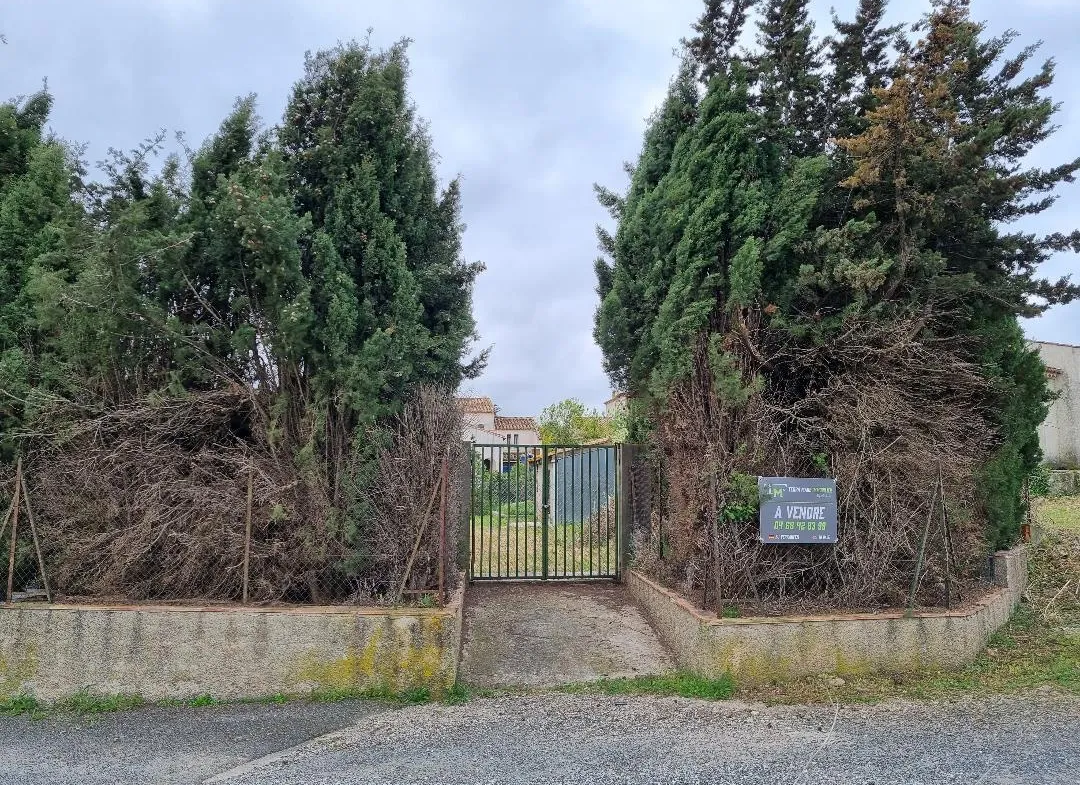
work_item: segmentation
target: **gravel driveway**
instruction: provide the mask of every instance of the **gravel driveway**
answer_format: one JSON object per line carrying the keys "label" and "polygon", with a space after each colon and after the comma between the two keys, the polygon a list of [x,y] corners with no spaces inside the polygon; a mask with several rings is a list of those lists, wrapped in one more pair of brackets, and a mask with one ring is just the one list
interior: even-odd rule
{"label": "gravel driveway", "polygon": [[1080,783],[1080,699],[1048,695],[938,703],[894,702],[873,707],[761,707],[733,702],[711,703],[672,698],[618,698],[589,695],[538,694],[473,700],[461,708],[433,705],[395,709],[375,704],[296,705],[188,710],[144,710],[101,718],[90,725],[60,720],[32,723],[24,719],[0,720],[0,782],[13,784],[190,783],[223,772],[240,761],[292,745],[302,736],[336,724],[347,727],[263,761],[255,768],[218,781],[247,785],[294,783],[696,783],[753,785],[757,783],[966,784]]}

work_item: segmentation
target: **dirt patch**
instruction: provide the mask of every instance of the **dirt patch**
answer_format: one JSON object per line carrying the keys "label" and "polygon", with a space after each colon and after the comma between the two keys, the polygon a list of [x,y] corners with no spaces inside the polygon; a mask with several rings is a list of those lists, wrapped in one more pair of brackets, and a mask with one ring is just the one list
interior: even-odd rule
{"label": "dirt patch", "polygon": [[609,583],[567,584],[508,583],[504,584],[474,584],[468,592],[461,680],[473,687],[553,686],[601,679],[655,674],[674,670],[674,663],[625,586]]}

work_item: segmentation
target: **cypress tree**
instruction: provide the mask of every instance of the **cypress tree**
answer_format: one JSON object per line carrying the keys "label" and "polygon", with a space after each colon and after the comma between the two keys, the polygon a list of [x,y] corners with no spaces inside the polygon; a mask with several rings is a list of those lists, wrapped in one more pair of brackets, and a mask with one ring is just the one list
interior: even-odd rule
{"label": "cypress tree", "polygon": [[832,69],[828,82],[829,106],[829,131],[832,137],[848,137],[864,130],[866,113],[876,104],[874,91],[885,86],[893,66],[890,49],[896,42],[901,25],[885,26],[883,22],[887,9],[887,0],[860,0],[853,21],[843,21],[834,14],[832,19],[835,33],[827,42],[828,56]]}
{"label": "cypress tree", "polygon": [[[750,78],[741,81],[739,63],[718,68],[690,123],[652,124],[626,199],[603,197],[618,225],[598,270],[597,339],[613,382],[644,400],[659,425],[654,437],[681,465],[676,502],[685,506],[687,572],[700,566],[702,540],[721,536],[724,509],[737,517],[723,535],[733,552],[749,552],[735,473],[770,470],[761,444],[790,427],[808,455],[783,457],[795,471],[828,471],[831,451],[849,449],[845,472],[866,448],[843,440],[875,438],[872,425],[829,431],[827,410],[812,409],[840,389],[858,398],[858,385],[869,381],[848,364],[863,349],[888,366],[890,340],[901,341],[891,383],[911,371],[902,347],[947,347],[966,380],[934,390],[936,405],[954,395],[971,415],[948,438],[967,459],[955,460],[957,506],[972,511],[991,547],[1014,541],[1023,514],[1020,485],[1039,460],[1036,427],[1047,411],[1044,369],[1024,343],[1018,320],[1080,295],[1069,280],[1045,281],[1037,270],[1054,252],[1080,249],[1080,232],[1037,234],[1013,231],[1010,222],[1043,212],[1054,203],[1056,187],[1075,178],[1080,159],[1047,169],[1031,168],[1023,159],[1054,131],[1053,62],[1029,72],[1035,47],[1009,55],[1016,34],[989,37],[970,17],[968,0],[933,0],[912,44],[884,23],[884,0],[862,0],[852,23],[835,20],[836,34],[822,51],[801,0],[777,0],[763,6],[758,52],[749,54]],[[727,5],[710,2],[689,45],[705,66],[723,58],[716,43]],[[859,490],[878,521],[888,506],[872,483]],[[902,573],[910,542],[898,540],[888,555],[891,570]],[[673,139],[670,156],[648,156],[658,138]],[[779,418],[755,431],[746,419],[764,412]],[[701,464],[704,449],[729,482]],[[851,537],[860,538],[859,510],[851,510]],[[833,567],[842,574],[848,566],[813,567],[826,583]],[[670,93],[660,118],[681,104]],[[979,535],[967,531],[966,548],[979,548]],[[788,412],[810,411],[811,426]],[[903,432],[885,419],[882,433]],[[833,354],[829,348],[846,340],[854,342]],[[911,457],[893,455],[896,467]]]}
{"label": "cypress tree", "polygon": [[[616,238],[616,256],[609,272],[613,283],[598,312],[597,331],[613,382],[639,396],[663,401],[674,385],[692,373],[699,338],[725,333],[728,315],[742,308],[764,305],[786,281],[794,245],[802,240],[818,197],[824,166],[823,159],[804,159],[787,168],[767,147],[758,144],[765,120],[751,109],[746,70],[736,65],[731,76],[714,77],[692,123],[681,128],[668,162],[667,172],[651,185],[644,176],[661,159],[647,154],[670,149],[654,142],[674,128],[658,121],[646,136],[646,152],[637,168]],[[657,120],[671,119],[673,108],[683,106],[678,79]],[[714,365],[722,362],[713,345]]]}
{"label": "cypress tree", "polygon": [[766,0],[758,25],[759,33],[758,39],[759,53],[754,60],[758,83],[758,103],[766,119],[765,136],[779,145],[782,151],[795,157],[815,155],[822,151],[826,138],[825,130],[826,105],[822,54],[824,45],[814,37],[814,26],[808,14],[809,0]]}
{"label": "cypress tree", "polygon": [[[386,554],[372,553],[377,515],[371,483],[392,482],[379,473],[380,449],[392,417],[427,384],[449,391],[484,367],[485,353],[469,358],[475,331],[471,310],[472,285],[482,266],[462,259],[460,190],[457,180],[440,189],[430,140],[407,95],[408,67],[404,42],[383,53],[352,43],[310,56],[279,128],[262,129],[252,96],[240,99],[214,135],[196,150],[155,161],[165,145],[163,133],[127,153],[111,149],[98,182],[82,183],[83,169],[67,147],[44,132],[52,99],[44,92],[24,102],[0,104],[0,462],[8,463],[22,449],[35,476],[48,477],[52,466],[41,458],[50,449],[70,466],[82,459],[70,448],[88,422],[100,440],[101,472],[71,494],[85,510],[107,498],[117,520],[145,514],[131,495],[107,493],[109,483],[131,488],[128,465],[165,476],[158,499],[213,487],[219,501],[249,470],[273,486],[267,534],[285,564],[273,589],[292,597],[342,596],[341,575],[387,578]],[[424,393],[426,423],[438,441],[457,426],[452,402]],[[194,565],[201,535],[186,518],[178,525]],[[74,529],[124,524],[66,517]],[[171,511],[154,523],[167,528],[177,522]],[[117,447],[129,433],[139,444]],[[227,536],[227,520],[213,536]],[[141,553],[147,565],[161,556]]]}
{"label": "cypress tree", "polygon": [[304,78],[296,84],[278,135],[298,214],[311,217],[312,236],[304,244],[302,266],[310,272],[315,362],[308,367],[311,381],[333,418],[347,425],[392,411],[410,388],[425,381],[454,387],[465,374],[480,370],[464,363],[475,329],[471,314],[471,285],[482,267],[460,259],[459,189],[456,182],[438,192],[429,140],[408,99],[405,43],[379,54],[366,45],[349,44],[309,57]]}
{"label": "cypress tree", "polygon": [[39,386],[52,384],[56,370],[48,351],[48,310],[55,308],[58,288],[73,277],[72,251],[82,230],[82,212],[74,196],[79,174],[66,147],[59,141],[44,133],[53,98],[44,90],[21,102],[0,104],[0,392],[0,461],[11,461],[15,452],[15,439],[33,405]]}
{"label": "cypress tree", "polygon": [[609,248],[610,260],[601,257],[596,263],[600,301],[596,316],[594,335],[604,354],[605,368],[615,388],[645,393],[641,382],[647,375],[649,347],[646,342],[649,315],[656,312],[665,294],[665,287],[657,285],[657,244],[671,242],[656,235],[662,202],[655,190],[670,168],[677,144],[698,117],[698,87],[693,62],[684,58],[677,75],[671,82],[664,102],[650,120],[645,135],[641,154],[633,171],[629,190],[624,200],[614,199],[601,190],[602,203],[612,209],[619,228]]}
{"label": "cypress tree", "polygon": [[786,172],[758,142],[762,120],[749,109],[748,84],[736,68],[733,81],[718,77],[711,83],[695,126],[679,141],[669,173],[659,188],[663,193],[664,236],[671,239],[653,281],[666,277],[666,291],[650,333],[651,355],[656,358],[649,383],[652,393],[661,399],[693,372],[694,346],[704,337],[710,341],[709,354],[713,374],[722,374],[725,363],[720,343],[726,335],[729,317],[738,320],[740,309],[763,307],[777,283],[785,281],[783,267],[789,259],[791,241],[801,240],[817,199],[823,160],[805,159]]}
{"label": "cypress tree", "polygon": [[715,76],[728,73],[733,59],[738,59],[735,55],[735,48],[745,26],[749,11],[757,4],[758,0],[706,0],[706,9],[693,27],[695,35],[682,41],[687,54],[699,65],[701,77],[706,84]]}
{"label": "cypress tree", "polygon": [[[944,316],[941,328],[969,337],[994,392],[986,407],[1000,443],[986,469],[983,500],[993,544],[1006,544],[1017,534],[1022,517],[1020,485],[1040,459],[1036,428],[1046,414],[1045,377],[1037,357],[1025,347],[1017,320],[1075,298],[1080,289],[1066,280],[1044,281],[1036,270],[1054,252],[1080,249],[1080,231],[1040,236],[1005,228],[1017,217],[1041,213],[1053,204],[1055,187],[1072,179],[1080,166],[1080,158],[1046,170],[1024,167],[1024,157],[1052,133],[1056,105],[1044,94],[1054,81],[1052,60],[1026,79],[1020,76],[1036,49],[1030,46],[1011,58],[1005,55],[1015,33],[984,39],[983,26],[971,20],[967,0],[935,0],[932,10],[917,28],[921,41],[899,60],[895,80],[875,93],[879,105],[868,113],[865,132],[838,143],[855,161],[854,174],[843,184],[852,190],[861,216],[829,235],[860,247],[855,257],[864,270],[865,305],[884,315],[904,310]],[[835,280],[843,275],[836,267],[825,278]]]}

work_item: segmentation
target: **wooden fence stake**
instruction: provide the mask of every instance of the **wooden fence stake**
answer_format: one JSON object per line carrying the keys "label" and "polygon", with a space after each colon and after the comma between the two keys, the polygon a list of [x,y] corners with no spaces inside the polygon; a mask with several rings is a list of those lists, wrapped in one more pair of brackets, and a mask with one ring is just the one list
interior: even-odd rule
{"label": "wooden fence stake", "polygon": [[14,508],[14,495],[11,502],[10,502],[2,522],[0,525],[0,541],[6,532],[6,529]]}
{"label": "wooden fence stake", "polygon": [[918,553],[905,616],[910,617],[913,613],[916,595],[922,570],[924,557],[932,521],[935,515],[937,504],[937,486],[935,486],[929,510]]}
{"label": "wooden fence stake", "polygon": [[243,563],[243,574],[242,603],[246,605],[248,602],[249,588],[249,569],[252,526],[253,484],[253,469],[249,465],[247,491],[246,524]]}
{"label": "wooden fence stake", "polygon": [[22,466],[20,457],[17,461],[15,488],[13,504],[12,526],[10,538],[9,557],[9,567],[7,581],[6,603],[11,604],[13,600],[13,587],[18,523],[20,504],[20,491],[22,483]]}
{"label": "wooden fence stake", "polygon": [[419,527],[415,543],[406,565],[402,580],[395,598],[395,604],[400,604],[408,579],[410,576],[413,564],[418,553],[422,538],[436,498],[442,485],[442,477],[441,474],[432,492]]}
{"label": "wooden fence stake", "polygon": [[25,477],[21,477],[22,501],[25,506],[28,520],[31,530],[33,542],[37,557],[39,568],[48,602],[52,604],[52,595],[45,568],[42,552],[40,546],[35,523],[30,504],[29,494],[25,481]]}

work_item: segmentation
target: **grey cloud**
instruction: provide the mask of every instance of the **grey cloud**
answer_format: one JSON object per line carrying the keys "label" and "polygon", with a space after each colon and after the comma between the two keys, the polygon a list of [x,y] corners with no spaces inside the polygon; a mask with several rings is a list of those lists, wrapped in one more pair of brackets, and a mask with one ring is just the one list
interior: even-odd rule
{"label": "grey cloud", "polygon": [[[637,157],[645,118],[659,100],[676,63],[671,52],[699,12],[701,0],[473,0],[378,3],[349,0],[231,0],[121,0],[87,3],[76,0],[45,0],[8,6],[0,24],[10,43],[0,49],[0,93],[30,93],[47,76],[57,99],[53,125],[59,136],[88,144],[90,160],[101,158],[108,146],[130,147],[161,127],[184,131],[191,145],[211,134],[237,96],[256,91],[264,120],[277,122],[306,51],[327,47],[342,39],[363,38],[370,26],[374,43],[381,46],[411,36],[412,90],[419,112],[428,121],[444,179],[462,174],[466,256],[489,265],[476,290],[476,311],[483,345],[495,344],[489,370],[469,387],[494,398],[507,413],[532,414],[557,399],[572,395],[599,406],[610,394],[591,335],[595,299],[592,262],[596,255],[593,226],[608,219],[591,194],[593,181],[620,188],[626,183],[621,163]],[[1033,6],[1001,0],[974,0],[975,11],[997,33],[1016,26],[1026,43],[1045,38],[1044,54],[1058,57],[1059,76],[1054,95],[1065,103],[1060,134],[1035,154],[1041,166],[1075,155],[1073,140],[1080,125],[1080,59],[1071,41],[1080,24],[1080,6],[1059,0],[1042,0]],[[1033,337],[1077,343],[1080,306],[1061,307],[1024,326]],[[1068,229],[1080,203],[1075,185],[1034,228]],[[827,32],[830,4],[848,16],[855,0],[819,0],[813,7],[819,33]],[[1057,258],[1046,272],[1057,276],[1077,267],[1072,257]],[[917,13],[926,3],[892,0],[897,15]]]}

